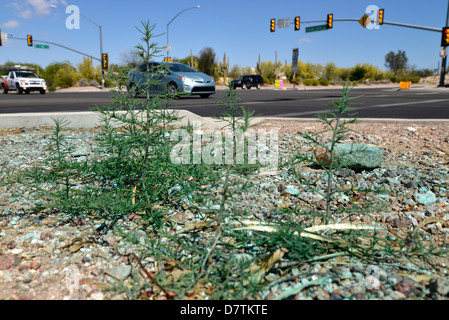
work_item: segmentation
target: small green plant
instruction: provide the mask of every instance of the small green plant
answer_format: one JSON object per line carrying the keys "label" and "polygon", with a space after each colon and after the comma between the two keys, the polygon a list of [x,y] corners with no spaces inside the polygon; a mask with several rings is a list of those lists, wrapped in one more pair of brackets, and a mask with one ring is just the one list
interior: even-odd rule
{"label": "small green plant", "polygon": [[319,81],[314,79],[305,79],[304,81],[303,79],[303,84],[306,86],[312,86],[310,85],[317,86],[319,85]]}
{"label": "small green plant", "polygon": [[319,81],[320,85],[325,86],[329,86],[330,82],[329,84],[329,80],[325,79],[320,79]]}
{"label": "small green plant", "polygon": [[[435,244],[428,245],[421,239],[418,228],[404,237],[390,234],[377,225],[351,223],[351,214],[362,214],[368,216],[379,207],[368,204],[368,193],[379,191],[370,186],[359,187],[353,180],[350,185],[338,185],[337,173],[346,169],[334,156],[335,147],[351,132],[350,125],[356,123],[356,119],[352,119],[350,87],[345,85],[340,99],[335,101],[328,112],[317,117],[324,130],[302,135],[310,148],[306,153],[298,152],[291,160],[281,164],[280,168],[294,176],[299,187],[319,201],[300,200],[294,206],[273,208],[269,218],[262,219],[258,207],[242,207],[238,201],[245,191],[254,192],[252,182],[262,164],[249,164],[246,150],[244,163],[220,163],[176,164],[171,161],[170,153],[176,143],[170,139],[176,129],[184,129],[191,135],[196,128],[190,125],[177,128],[173,122],[179,118],[170,108],[170,102],[180,95],[166,92],[153,95],[148,89],[159,80],[147,72],[139,99],[135,91],[127,92],[125,88],[127,70],[123,69],[120,74],[107,79],[118,88],[114,93],[114,105],[96,107],[102,117],[101,126],[96,135],[96,154],[78,162],[72,157],[73,143],[65,131],[68,121],[55,119],[55,127],[48,146],[49,156],[43,164],[27,171],[22,181],[35,188],[43,199],[48,200],[47,206],[78,218],[87,215],[109,223],[107,228],[115,225],[113,231],[140,249],[129,255],[129,261],[142,271],[144,279],[135,273],[127,283],[117,283],[113,290],[124,293],[131,299],[153,298],[161,296],[168,299],[265,299],[273,287],[282,282],[306,279],[310,272],[291,271],[301,265],[312,264],[347,255],[364,265],[395,259],[444,254]],[[253,113],[239,105],[240,99],[229,83],[224,102],[220,102],[224,112],[216,118],[225,123],[224,131],[248,133]],[[147,22],[139,30],[142,34],[142,44],[135,47],[145,64],[158,57],[159,49],[153,38],[154,27]],[[118,219],[137,214],[142,220],[130,229],[117,223]],[[334,203],[336,194],[349,195],[355,199],[344,205]],[[237,156],[237,136],[232,134],[232,139],[219,141],[226,147],[226,143],[232,143],[233,159]],[[10,179],[4,165],[0,165],[0,183]],[[276,297],[285,298],[297,293],[295,286]],[[176,223],[175,215],[188,216],[194,221]],[[309,283],[320,285],[329,279],[324,276]],[[147,271],[154,266],[154,272]]]}

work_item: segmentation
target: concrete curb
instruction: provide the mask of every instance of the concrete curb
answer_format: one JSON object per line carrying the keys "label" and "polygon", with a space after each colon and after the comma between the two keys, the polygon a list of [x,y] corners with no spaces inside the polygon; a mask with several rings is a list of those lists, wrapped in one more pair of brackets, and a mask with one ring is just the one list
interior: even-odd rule
{"label": "concrete curb", "polygon": [[[54,119],[66,119],[70,122],[68,127],[73,128],[91,128],[98,127],[100,123],[100,115],[99,113],[87,111],[88,112],[65,112],[43,113],[31,113],[9,114],[0,114],[0,129],[25,128],[29,128],[41,126],[54,126]],[[200,123],[202,128],[206,129],[218,129],[222,127],[211,118],[203,118],[191,112],[184,110],[176,110],[178,115],[182,119],[174,123],[174,125],[184,125],[198,123]]]}
{"label": "concrete curb", "polygon": [[[91,128],[98,127],[100,123],[100,114],[95,112],[65,112],[43,113],[29,113],[7,114],[0,114],[0,129],[26,128],[30,128],[42,126],[54,127],[54,119],[66,119],[70,122],[68,127],[73,128]],[[186,110],[176,110],[178,114],[182,119],[173,123],[176,126],[191,124],[200,124],[203,129],[221,129],[229,123],[209,117],[202,117]],[[448,123],[449,119],[397,119],[391,118],[387,119],[365,118],[358,118],[359,121],[380,122],[437,122]],[[298,118],[276,117],[258,117],[251,120],[251,125],[257,125],[265,121],[317,121],[317,118]]]}

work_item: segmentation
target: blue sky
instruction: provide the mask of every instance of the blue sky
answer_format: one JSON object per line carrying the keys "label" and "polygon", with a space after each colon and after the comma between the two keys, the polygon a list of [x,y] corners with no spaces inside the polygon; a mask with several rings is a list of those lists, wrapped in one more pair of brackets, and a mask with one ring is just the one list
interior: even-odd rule
{"label": "blue sky", "polygon": [[[301,24],[301,31],[294,31],[293,27],[278,29],[273,34],[269,30],[269,22],[271,18],[279,19],[301,17],[301,21],[326,19],[327,13],[333,13],[335,18],[361,18],[370,4],[385,9],[385,20],[439,28],[445,25],[448,5],[448,0],[413,1],[349,0],[340,1],[330,0],[279,0],[275,1],[239,0],[220,1],[216,0],[174,0],[168,1],[118,0],[0,0],[0,26],[2,32],[25,38],[28,33],[35,39],[55,42],[95,56],[100,57],[99,28],[81,16],[80,29],[67,30],[65,21],[69,15],[65,13],[65,5],[77,5],[82,13],[103,27],[103,51],[109,54],[110,63],[121,63],[121,51],[130,51],[139,41],[140,35],[135,27],[145,20],[156,25],[155,34],[163,34],[155,40],[161,45],[165,44],[167,23],[182,10],[199,5],[199,9],[187,10],[170,23],[169,34],[172,50],[171,57],[182,58],[190,56],[190,49],[196,56],[204,47],[213,47],[218,60],[222,60],[225,51],[232,65],[256,67],[259,53],[262,61],[275,60],[275,51],[279,60],[291,62],[293,48],[299,48],[299,59],[305,62],[325,64],[332,61],[339,67],[351,67],[358,63],[370,63],[385,70],[384,57],[389,51],[405,50],[410,64],[419,69],[424,68],[437,69],[439,60],[441,33],[384,25],[378,30],[363,29],[357,22],[335,22],[333,30],[305,33],[306,24]],[[27,47],[25,41],[9,39],[0,48],[0,64],[9,61],[34,62],[46,67],[49,63],[69,60],[73,66],[82,60],[82,55],[51,45],[49,50]],[[50,4],[58,5],[61,9],[49,8]],[[322,23],[311,23],[310,26]]]}

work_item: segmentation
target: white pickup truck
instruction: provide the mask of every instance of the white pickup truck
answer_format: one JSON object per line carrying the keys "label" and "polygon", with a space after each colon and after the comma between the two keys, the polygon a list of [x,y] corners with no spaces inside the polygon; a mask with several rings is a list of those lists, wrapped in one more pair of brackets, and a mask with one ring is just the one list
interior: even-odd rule
{"label": "white pickup truck", "polygon": [[45,80],[39,77],[35,73],[31,72],[29,68],[19,67],[10,67],[6,68],[2,68],[2,70],[6,70],[10,72],[7,77],[2,76],[0,83],[1,88],[4,94],[6,94],[10,91],[15,91],[19,94],[25,93],[28,94],[32,91],[38,91],[42,94],[45,94],[47,90],[47,86]]}

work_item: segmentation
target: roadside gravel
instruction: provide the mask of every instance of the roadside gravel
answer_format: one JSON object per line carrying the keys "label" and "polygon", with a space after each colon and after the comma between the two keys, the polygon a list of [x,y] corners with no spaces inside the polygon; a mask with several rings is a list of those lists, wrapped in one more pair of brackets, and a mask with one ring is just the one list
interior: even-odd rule
{"label": "roadside gravel", "polygon": [[[129,255],[139,251],[139,244],[130,244],[112,230],[102,231],[101,222],[93,218],[79,220],[51,211],[39,211],[35,209],[40,200],[33,197],[33,191],[18,183],[6,184],[9,172],[31,167],[47,157],[45,149],[51,135],[51,128],[40,128],[0,130],[0,299],[125,299],[125,296],[106,289],[120,281],[124,281],[134,272],[138,273],[136,266],[130,262]],[[431,223],[421,228],[425,237],[442,247],[446,247],[449,236],[449,124],[440,122],[429,123],[411,122],[362,122],[351,126],[356,132],[349,135],[348,142],[372,144],[384,150],[385,157],[381,167],[372,171],[352,172],[338,176],[342,182],[351,179],[352,183],[382,185],[389,191],[385,198],[389,204],[383,211],[374,213],[374,222],[360,215],[353,217],[353,221],[372,222],[382,224],[399,235],[407,233],[428,218],[438,218],[444,222]],[[381,288],[370,296],[366,287],[366,266],[351,266],[349,260],[337,259],[301,265],[291,271],[293,276],[303,272],[332,275],[334,280],[299,293],[295,299],[433,299],[447,299],[449,295],[449,258],[443,255],[419,267],[405,263],[401,266],[381,265],[379,273]],[[273,175],[254,174],[248,177],[256,186],[243,195],[237,206],[252,210],[256,217],[269,221],[277,216],[280,208],[300,202],[313,202],[313,194],[303,192],[288,172],[280,171]],[[315,121],[284,121],[268,120],[259,124],[260,128],[279,128],[280,156],[284,157],[306,148],[300,134],[320,131],[321,125]],[[95,148],[92,137],[96,129],[69,130],[67,134],[77,146],[73,156],[79,159],[90,156]],[[145,237],[145,231],[138,228],[140,217],[131,214],[118,222],[125,232],[134,230],[138,237]],[[188,221],[197,223],[199,218],[187,210],[173,213],[173,220],[181,226]],[[287,286],[285,282],[279,286],[274,286],[265,294],[267,299],[276,297]],[[291,186],[292,192],[286,194],[281,186]],[[336,203],[344,204],[349,199],[335,198]],[[310,169],[309,175],[320,175],[319,170]],[[288,285],[295,285],[301,281],[299,277]]]}

